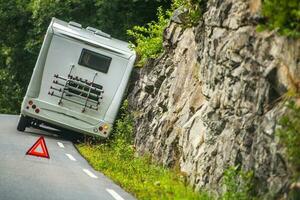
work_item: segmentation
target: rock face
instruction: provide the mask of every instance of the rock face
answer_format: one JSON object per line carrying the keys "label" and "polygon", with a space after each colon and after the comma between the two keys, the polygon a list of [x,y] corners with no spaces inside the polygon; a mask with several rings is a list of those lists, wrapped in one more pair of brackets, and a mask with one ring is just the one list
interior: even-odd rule
{"label": "rock face", "polygon": [[184,28],[176,16],[165,31],[164,38],[165,53],[155,60],[149,61],[147,65],[139,71],[139,76],[129,96],[129,100],[136,120],[135,129],[136,137],[134,141],[139,154],[150,153],[156,161],[168,166],[179,165],[181,170],[186,173],[189,181],[196,189],[207,188],[219,191],[224,170],[230,166],[239,165],[245,170],[254,170],[259,193],[281,194],[286,188],[290,177],[288,164],[284,155],[283,149],[275,135],[276,123],[285,110],[282,104],[282,97],[288,89],[299,89],[300,83],[300,42],[280,36],[273,32],[256,32],[256,25],[259,18],[260,0],[209,0],[202,19],[196,27]]}

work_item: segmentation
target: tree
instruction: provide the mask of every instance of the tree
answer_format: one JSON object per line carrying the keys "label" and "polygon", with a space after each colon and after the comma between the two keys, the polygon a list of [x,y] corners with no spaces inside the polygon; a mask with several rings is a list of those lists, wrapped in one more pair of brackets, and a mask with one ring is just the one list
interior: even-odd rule
{"label": "tree", "polygon": [[[91,26],[102,30],[120,39],[127,39],[126,30],[131,28],[135,25],[142,25],[156,18],[156,11],[159,6],[169,7],[172,0],[87,0],[83,1],[77,0],[4,0],[0,0],[0,81],[1,85],[0,90],[0,112],[18,112],[21,100],[26,91],[31,75],[33,69],[46,31],[52,17],[55,17],[67,21],[75,21],[82,24],[84,27]],[[8,94],[9,90],[14,90],[14,92]],[[14,102],[12,106],[11,102]]]}

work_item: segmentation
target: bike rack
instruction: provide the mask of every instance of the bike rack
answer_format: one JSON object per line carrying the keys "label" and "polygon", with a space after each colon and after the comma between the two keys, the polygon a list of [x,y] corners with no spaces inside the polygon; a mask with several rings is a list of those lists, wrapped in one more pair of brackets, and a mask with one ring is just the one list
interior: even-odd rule
{"label": "bike rack", "polygon": [[54,78],[53,83],[56,86],[50,86],[50,91],[47,93],[50,95],[59,98],[58,105],[62,105],[64,100],[83,106],[82,112],[85,112],[87,108],[98,111],[98,109],[100,102],[103,98],[103,92],[104,94],[103,86],[98,84],[94,83],[96,77],[99,73],[95,73],[92,81],[84,80],[80,77],[71,75],[73,68],[76,66],[72,64],[69,73],[67,77],[64,77],[54,73]]}

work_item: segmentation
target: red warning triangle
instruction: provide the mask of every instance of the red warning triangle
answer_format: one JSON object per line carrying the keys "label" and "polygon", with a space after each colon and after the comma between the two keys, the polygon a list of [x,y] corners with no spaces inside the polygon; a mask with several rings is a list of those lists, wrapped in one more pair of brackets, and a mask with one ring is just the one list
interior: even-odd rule
{"label": "red warning triangle", "polygon": [[35,156],[48,158],[48,159],[50,158],[46,145],[45,141],[43,136],[41,136],[27,152],[26,155],[30,155]]}

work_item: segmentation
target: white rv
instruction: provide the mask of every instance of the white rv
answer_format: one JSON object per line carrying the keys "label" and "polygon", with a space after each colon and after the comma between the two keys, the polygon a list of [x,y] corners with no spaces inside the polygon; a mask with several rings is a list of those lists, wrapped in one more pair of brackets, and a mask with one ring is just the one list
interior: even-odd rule
{"label": "white rv", "polygon": [[66,22],[53,18],[45,36],[27,91],[22,104],[20,117],[17,129],[23,132],[27,126],[38,125],[43,123],[53,125],[64,129],[68,129],[85,134],[97,136],[107,137],[111,130],[122,100],[136,57],[135,52],[130,49],[128,43],[113,38],[109,35],[97,29],[91,27],[83,28],[80,24],[73,22],[66,23]]}

